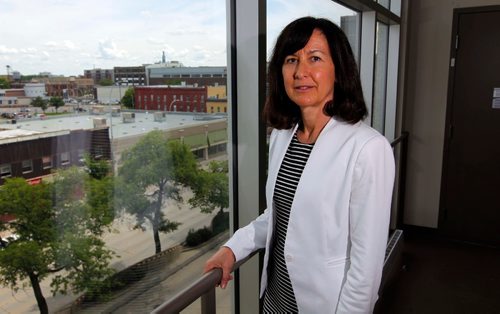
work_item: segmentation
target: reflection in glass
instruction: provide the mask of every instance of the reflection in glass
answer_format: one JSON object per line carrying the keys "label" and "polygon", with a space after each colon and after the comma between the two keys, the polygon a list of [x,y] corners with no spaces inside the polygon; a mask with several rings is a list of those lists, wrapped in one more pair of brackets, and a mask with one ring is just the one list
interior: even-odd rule
{"label": "reflection in glass", "polygon": [[360,15],[359,13],[339,4],[329,0],[312,0],[307,2],[307,6],[305,6],[303,1],[289,1],[269,0],[267,3],[267,54],[269,59],[276,40],[278,35],[283,28],[292,21],[300,17],[307,16],[322,17],[330,20],[340,26],[347,36],[359,65],[360,33]]}
{"label": "reflection in glass", "polygon": [[388,46],[389,26],[380,22],[376,22],[375,62],[374,77],[373,105],[371,114],[372,126],[384,135],[385,121],[386,93],[388,53]]}
{"label": "reflection in glass", "polygon": [[390,4],[391,0],[374,0],[377,2],[381,5],[388,9],[390,8]]}
{"label": "reflection in glass", "polygon": [[[87,1],[57,1],[53,3],[29,3],[11,1],[2,7],[2,20],[10,26],[21,18],[38,27],[21,26],[3,30],[2,39],[7,42],[5,60],[12,65],[6,78],[11,87],[0,95],[0,112],[10,119],[0,118],[0,279],[9,285],[0,287],[1,306],[5,312],[110,312],[147,313],[200,276],[203,261],[227,238],[229,223],[228,142],[225,0],[203,0],[177,3],[161,1],[140,2],[125,0],[118,5],[91,0]],[[48,100],[54,96],[62,97],[64,105],[56,109]],[[22,94],[23,89],[42,91]],[[36,102],[30,95],[40,96]],[[3,105],[17,103],[17,107]]]}

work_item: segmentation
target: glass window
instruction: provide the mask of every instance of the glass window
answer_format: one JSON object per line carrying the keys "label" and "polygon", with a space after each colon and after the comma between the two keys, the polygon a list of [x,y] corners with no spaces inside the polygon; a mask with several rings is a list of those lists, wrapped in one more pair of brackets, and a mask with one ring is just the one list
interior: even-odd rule
{"label": "glass window", "polygon": [[304,2],[299,0],[287,1],[285,6],[280,0],[269,0],[267,3],[267,53],[269,61],[277,37],[283,28],[294,19],[308,15],[326,18],[332,21],[341,27],[346,34],[353,50],[355,56],[359,65],[360,20],[360,16],[359,12],[350,9],[330,0],[312,0],[307,2],[307,6],[304,6]]}
{"label": "glass window", "polygon": [[70,153],[68,152],[64,152],[60,154],[61,158],[61,165],[69,165],[70,163]]}
{"label": "glass window", "polygon": [[0,177],[2,178],[11,177],[12,173],[11,165],[9,164],[2,164],[4,165],[0,165]]}
{"label": "glass window", "polygon": [[376,26],[375,57],[373,85],[373,101],[371,122],[374,128],[383,134],[385,133],[385,119],[386,105],[387,73],[389,28],[389,26],[381,22],[377,21]]}
{"label": "glass window", "polygon": [[377,2],[381,5],[388,9],[390,8],[390,6],[391,0],[374,0]]}
{"label": "glass window", "polygon": [[46,156],[42,157],[42,168],[44,169],[48,169],[52,168],[52,157],[50,156]]}
{"label": "glass window", "polygon": [[[135,113],[135,122],[112,117],[107,108],[103,119],[113,119],[105,124],[111,129],[85,138],[78,136],[68,144],[62,134],[53,143],[29,147],[33,155],[22,158],[35,160],[34,167],[42,160],[43,174],[52,176],[41,185],[52,185],[57,203],[50,211],[57,214],[54,230],[47,232],[46,241],[58,237],[51,247],[39,241],[46,250],[60,248],[47,266],[62,266],[76,255],[68,250],[92,246],[96,250],[78,251],[79,255],[93,260],[94,265],[81,281],[88,288],[74,294],[51,293],[51,285],[58,274],[70,280],[83,273],[67,274],[73,270],[40,276],[43,294],[50,306],[50,312],[60,312],[70,307],[75,311],[99,312],[121,303],[113,312],[145,313],[186,287],[201,274],[203,262],[214,249],[224,243],[228,237],[229,216],[228,173],[231,161],[227,153],[227,135],[214,143],[209,143],[207,131],[228,133],[228,118],[219,116],[203,122],[208,125],[207,130],[197,119],[204,116],[194,104],[185,102],[182,95],[186,86],[174,86],[163,99],[166,105],[180,110],[155,121],[154,113],[128,109],[120,114]],[[145,63],[156,67],[151,82],[166,84],[160,69],[173,70],[159,65],[164,49],[167,63],[177,60],[190,69],[226,66],[226,0],[168,1],[141,1],[123,0],[118,7],[110,3],[91,1],[20,2],[13,5],[2,5],[2,21],[8,25],[18,25],[20,20],[28,20],[37,25],[35,29],[24,25],[2,30],[2,43],[8,43],[6,50],[15,52],[2,56],[4,64],[11,64],[28,76],[48,70],[57,75],[57,80],[68,80],[94,68],[123,70],[121,76],[114,78],[118,84],[140,85],[144,83],[143,70],[136,69]],[[69,116],[61,115],[55,120],[43,120],[37,130],[37,123],[21,121],[5,127],[26,129],[43,133],[41,139],[48,140],[46,134],[59,119],[66,132],[84,133],[87,124],[92,125],[92,117],[82,115],[76,124]],[[13,295],[2,299],[2,308],[16,313],[37,308],[37,301],[30,289],[11,292],[9,288],[0,287],[0,295]],[[146,101],[150,111],[157,108],[158,94],[139,90],[138,85],[135,94],[144,110]],[[3,179],[17,173],[24,160],[8,161],[1,160],[0,175]],[[78,99],[88,104],[92,101],[102,103],[119,97],[111,87],[104,100],[94,99],[92,93],[80,93]],[[83,150],[95,159],[82,166],[78,161]],[[35,63],[28,61],[36,51],[43,56],[43,62]],[[138,289],[145,292],[135,298],[125,297]],[[179,148],[181,137],[192,138]],[[183,100],[172,104],[172,93]],[[98,271],[105,269],[97,266],[106,266],[115,273]],[[198,86],[203,87],[209,80],[199,80]],[[87,228],[94,223],[103,223],[94,229]],[[225,306],[229,308],[231,302],[229,297]],[[95,17],[92,22],[82,17]],[[200,183],[195,185],[186,176]],[[180,78],[181,68],[174,76]],[[103,256],[91,255],[103,251]],[[197,113],[185,112],[196,108]],[[23,288],[24,280],[17,285]],[[209,155],[209,148],[216,152]]]}
{"label": "glass window", "polygon": [[33,170],[33,164],[32,160],[26,160],[22,161],[22,172],[23,174],[32,172]]}

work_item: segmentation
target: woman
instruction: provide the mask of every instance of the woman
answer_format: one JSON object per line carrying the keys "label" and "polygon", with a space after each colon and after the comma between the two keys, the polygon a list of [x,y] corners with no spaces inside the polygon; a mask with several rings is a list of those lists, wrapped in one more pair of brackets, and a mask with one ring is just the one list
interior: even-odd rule
{"label": "woman", "polygon": [[274,127],[270,140],[269,169],[266,189],[267,207],[264,213],[246,227],[239,229],[221,249],[206,262],[205,271],[218,267],[223,269],[221,288],[226,287],[234,263],[260,248],[265,248],[264,267],[261,283],[261,294],[264,298],[264,312],[285,313],[371,313],[377,299],[386,248],[394,174],[394,159],[389,143],[382,135],[362,122],[367,113],[356,64],[346,37],[339,27],[327,20],[305,17],[292,22],[282,32],[278,38],[269,66],[270,92],[264,115],[269,125]]}

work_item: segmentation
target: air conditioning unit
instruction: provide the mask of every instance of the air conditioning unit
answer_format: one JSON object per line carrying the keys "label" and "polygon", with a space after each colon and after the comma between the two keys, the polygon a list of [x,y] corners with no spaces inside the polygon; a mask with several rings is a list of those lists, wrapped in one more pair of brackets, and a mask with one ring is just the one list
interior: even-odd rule
{"label": "air conditioning unit", "polygon": [[112,108],[111,115],[114,117],[119,117],[121,112],[121,109],[119,108]]}
{"label": "air conditioning unit", "polygon": [[129,112],[123,112],[122,115],[122,119],[123,123],[134,123],[135,121],[135,113]]}
{"label": "air conditioning unit", "polygon": [[154,112],[154,121],[158,122],[162,122],[166,120],[166,112]]}
{"label": "air conditioning unit", "polygon": [[105,113],[104,106],[96,105],[97,106],[93,106],[91,110],[91,113],[95,115],[100,115]]}
{"label": "air conditioning unit", "polygon": [[93,124],[94,128],[99,128],[106,127],[106,118],[94,118],[93,120]]}

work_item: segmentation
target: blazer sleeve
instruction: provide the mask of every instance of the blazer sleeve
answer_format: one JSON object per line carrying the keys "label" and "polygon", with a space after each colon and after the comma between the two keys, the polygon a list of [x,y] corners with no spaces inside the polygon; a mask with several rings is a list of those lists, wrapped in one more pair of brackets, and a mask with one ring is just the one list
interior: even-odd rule
{"label": "blazer sleeve", "polygon": [[395,169],[393,152],[385,137],[378,135],[367,141],[358,155],[354,169],[349,209],[350,266],[347,272],[345,281],[342,287],[336,313],[372,313],[376,301],[378,297],[378,290],[380,285],[388,236],[392,195]]}
{"label": "blazer sleeve", "polygon": [[[270,210],[268,207],[262,214],[249,224],[246,226],[237,230],[224,246],[229,247],[233,252],[237,261],[241,260],[256,250],[266,247],[267,234],[269,229],[270,217]],[[271,160],[274,153],[274,149],[276,144],[279,131],[274,128],[270,137],[269,154],[270,158],[269,159],[268,169],[271,169]]]}
{"label": "blazer sleeve", "polygon": [[264,248],[266,244],[267,235],[269,219],[269,211],[267,208],[260,216],[246,226],[237,230],[234,234],[224,245],[230,248],[235,256],[236,262],[244,258],[253,252],[258,249]]}

